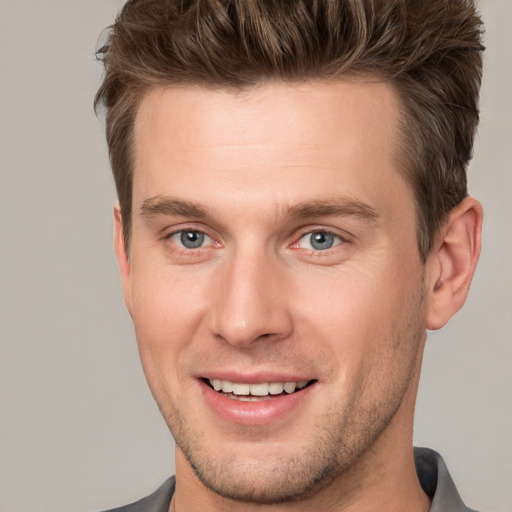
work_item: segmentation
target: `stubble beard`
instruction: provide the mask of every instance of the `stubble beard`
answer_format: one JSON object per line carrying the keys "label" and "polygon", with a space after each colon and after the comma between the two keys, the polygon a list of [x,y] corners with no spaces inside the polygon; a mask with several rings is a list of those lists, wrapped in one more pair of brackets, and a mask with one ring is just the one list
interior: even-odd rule
{"label": "stubble beard", "polygon": [[356,394],[342,411],[334,411],[319,418],[313,427],[314,435],[299,453],[272,456],[271,460],[253,457],[245,461],[234,453],[232,457],[218,460],[203,447],[208,445],[208,431],[200,428],[191,429],[182,416],[179,405],[175,404],[171,409],[160,407],[178,447],[199,480],[205,487],[222,497],[235,501],[263,505],[281,504],[306,500],[357,468],[391,422],[399,409],[408,390],[419,372],[418,363],[421,358],[422,340],[426,332],[419,316],[424,303],[423,289],[415,298],[416,307],[411,310],[408,318],[395,328],[392,338],[395,349],[393,356],[400,357],[402,370],[388,390],[376,401],[360,403],[361,394]]}

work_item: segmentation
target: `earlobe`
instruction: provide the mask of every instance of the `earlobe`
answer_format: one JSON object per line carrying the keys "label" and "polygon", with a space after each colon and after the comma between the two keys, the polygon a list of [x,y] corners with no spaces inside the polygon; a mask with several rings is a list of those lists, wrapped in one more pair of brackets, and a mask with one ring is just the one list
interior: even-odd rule
{"label": "earlobe", "polygon": [[431,330],[441,329],[462,306],[465,302],[480,253],[483,212],[480,203],[471,197],[467,197],[451,211],[447,222],[440,230],[433,253],[429,256],[429,267],[427,328]]}
{"label": "earlobe", "polygon": [[131,277],[130,270],[130,262],[126,251],[123,224],[121,211],[119,205],[116,205],[113,210],[114,220],[114,249],[120,273],[123,291],[124,300],[127,308],[132,317]]}

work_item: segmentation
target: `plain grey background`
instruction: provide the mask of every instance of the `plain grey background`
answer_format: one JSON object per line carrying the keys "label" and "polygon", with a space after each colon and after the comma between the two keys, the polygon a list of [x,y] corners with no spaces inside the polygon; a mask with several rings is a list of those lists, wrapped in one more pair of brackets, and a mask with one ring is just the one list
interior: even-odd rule
{"label": "plain grey background", "polygon": [[[111,211],[115,198],[101,123],[92,112],[92,100],[101,76],[101,66],[92,58],[100,31],[112,21],[123,0],[0,0],[0,441],[0,512],[87,512],[123,504],[150,492],[173,471],[173,443],[148,391],[140,366],[129,317],[124,310],[113,253]],[[512,219],[512,33],[512,2],[508,0],[482,0],[480,6],[487,26],[485,76],[481,105],[482,119],[470,173],[470,192],[481,200],[486,211],[483,253],[470,296],[464,310],[441,332],[432,333],[427,346],[415,427],[415,443],[435,448],[443,454],[466,502],[486,512],[512,511]]]}

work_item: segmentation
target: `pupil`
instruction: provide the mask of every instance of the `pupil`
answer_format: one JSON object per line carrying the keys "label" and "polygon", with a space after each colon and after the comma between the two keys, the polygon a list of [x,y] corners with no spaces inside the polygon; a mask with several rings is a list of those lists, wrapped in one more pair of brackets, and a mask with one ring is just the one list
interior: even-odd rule
{"label": "pupil", "polygon": [[194,231],[185,231],[181,233],[181,242],[185,248],[191,248],[191,249],[200,247],[203,243],[204,239],[204,234]]}
{"label": "pupil", "polygon": [[312,233],[310,241],[311,241],[311,246],[315,249],[319,250],[323,250],[328,249],[332,247],[334,243],[334,236],[331,234],[323,232]]}

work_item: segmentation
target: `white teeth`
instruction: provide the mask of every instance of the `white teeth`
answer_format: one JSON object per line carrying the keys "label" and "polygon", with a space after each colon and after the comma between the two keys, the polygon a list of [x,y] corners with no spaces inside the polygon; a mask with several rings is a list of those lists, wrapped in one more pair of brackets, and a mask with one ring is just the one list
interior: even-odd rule
{"label": "white teeth", "polygon": [[250,394],[254,396],[265,396],[269,394],[269,384],[265,383],[260,383],[262,384],[251,384],[250,387]]}
{"label": "white teeth", "polygon": [[223,392],[225,393],[229,393],[233,391],[233,383],[228,381],[221,381],[221,387]]}
{"label": "white teeth", "polygon": [[282,383],[271,383],[269,386],[269,391],[271,395],[275,395],[283,393],[284,389],[284,384]]}
{"label": "white teeth", "polygon": [[284,386],[284,390],[289,394],[294,392],[296,388],[296,383],[294,382],[286,382]]}
{"label": "white teeth", "polygon": [[267,383],[247,384],[235,383],[228,381],[217,379],[210,379],[209,381],[214,390],[241,396],[248,396],[263,397],[269,395],[278,395],[284,392],[291,394],[296,390],[300,390],[307,386],[309,381],[289,382],[277,382]]}
{"label": "white teeth", "polygon": [[233,383],[232,386],[232,390],[233,394],[238,395],[249,395],[250,393],[250,385],[248,384],[241,384]]}

